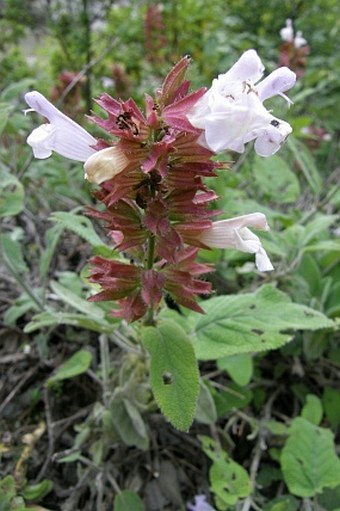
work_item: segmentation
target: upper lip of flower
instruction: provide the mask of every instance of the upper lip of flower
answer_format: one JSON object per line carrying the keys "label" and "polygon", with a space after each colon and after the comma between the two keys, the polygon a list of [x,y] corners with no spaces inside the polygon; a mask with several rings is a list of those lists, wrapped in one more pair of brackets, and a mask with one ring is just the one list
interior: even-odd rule
{"label": "upper lip of flower", "polygon": [[24,96],[27,103],[31,108],[25,111],[35,111],[49,120],[49,124],[43,124],[34,130],[27,139],[28,144],[32,146],[34,156],[38,158],[48,158],[54,151],[70,159],[78,161],[86,161],[90,156],[96,152],[92,146],[96,145],[97,140],[83,128],[64,114],[48,101],[42,94],[37,91],[31,91]]}

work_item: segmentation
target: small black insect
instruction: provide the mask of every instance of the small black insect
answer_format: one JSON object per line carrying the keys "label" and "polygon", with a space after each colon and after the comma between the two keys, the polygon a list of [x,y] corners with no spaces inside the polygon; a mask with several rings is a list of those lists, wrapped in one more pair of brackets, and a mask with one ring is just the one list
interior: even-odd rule
{"label": "small black insect", "polygon": [[280,121],[278,121],[274,119],[275,120],[273,120],[269,123],[275,127],[278,127],[280,123],[278,122]]}

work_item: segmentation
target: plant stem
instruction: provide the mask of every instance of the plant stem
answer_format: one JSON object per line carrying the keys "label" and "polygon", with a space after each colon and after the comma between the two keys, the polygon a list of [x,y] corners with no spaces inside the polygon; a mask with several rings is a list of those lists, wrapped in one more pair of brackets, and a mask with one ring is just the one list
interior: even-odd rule
{"label": "plant stem", "polygon": [[108,337],[106,334],[102,334],[99,336],[100,350],[101,368],[102,372],[103,390],[103,401],[106,407],[108,404],[108,397],[110,394],[109,383],[110,361],[110,357],[108,341]]}
{"label": "plant stem", "polygon": [[[154,260],[155,238],[153,234],[149,234],[148,244],[148,248],[146,264],[146,269],[150,271],[153,267]],[[146,314],[144,323],[147,325],[152,325],[154,322],[154,310],[153,305],[151,305],[148,310]]]}
{"label": "plant stem", "polygon": [[148,241],[148,250],[146,266],[147,269],[151,269],[153,268],[154,256],[155,240],[154,235],[151,234]]}

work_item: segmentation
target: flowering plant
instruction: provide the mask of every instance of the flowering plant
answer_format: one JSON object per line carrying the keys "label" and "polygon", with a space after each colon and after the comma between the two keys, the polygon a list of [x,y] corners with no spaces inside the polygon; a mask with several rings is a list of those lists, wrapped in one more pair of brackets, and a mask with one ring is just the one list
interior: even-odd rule
{"label": "flowering plant", "polygon": [[301,78],[304,74],[307,63],[307,58],[310,52],[310,48],[307,41],[303,36],[302,31],[294,31],[294,27],[292,19],[286,19],[286,25],[280,31],[280,35],[283,42],[280,47],[279,66],[289,66],[296,74],[298,78]]}
{"label": "flowering plant", "polygon": [[[258,212],[224,220],[212,221],[220,212],[209,207],[218,195],[205,184],[204,177],[216,177],[216,171],[223,165],[211,159],[215,153],[225,150],[243,152],[246,143],[255,140],[255,151],[264,158],[277,152],[291,131],[289,124],[273,116],[262,103],[276,93],[289,101],[284,93],[295,83],[295,74],[287,68],[280,68],[259,83],[265,68],[255,50],[247,50],[228,72],[214,80],[211,88],[189,92],[189,82],[184,78],[190,59],[185,57],[170,71],[154,98],[145,95],[145,113],[141,111],[133,100],[121,101],[104,94],[96,102],[106,113],[106,119],[93,114],[90,119],[108,133],[107,140],[96,139],[55,107],[37,91],[27,93],[25,99],[30,107],[50,121],[35,129],[27,139],[37,158],[47,158],[54,151],[68,158],[84,162],[85,178],[99,186],[94,195],[105,208],[98,211],[90,208],[89,215],[105,221],[113,249],[122,255],[118,258],[98,256],[92,257],[90,281],[100,285],[101,290],[88,300],[116,302],[111,314],[129,322],[142,319],[145,326],[141,334],[143,344],[151,355],[151,381],[156,399],[166,415],[174,386],[179,383],[185,395],[182,384],[188,376],[191,387],[184,402],[190,403],[183,417],[171,421],[186,430],[192,421],[198,389],[198,375],[194,352],[190,342],[178,325],[167,322],[156,323],[166,293],[179,305],[197,312],[204,312],[196,297],[211,294],[211,282],[200,277],[212,271],[212,266],[195,260],[200,248],[231,248],[255,254],[255,264],[259,271],[271,271],[273,267],[258,237],[249,228],[266,231],[268,227],[265,214]],[[177,348],[182,357],[190,359],[191,368],[185,378],[174,361],[169,371],[169,351]],[[167,345],[165,351],[160,351],[162,343]]]}

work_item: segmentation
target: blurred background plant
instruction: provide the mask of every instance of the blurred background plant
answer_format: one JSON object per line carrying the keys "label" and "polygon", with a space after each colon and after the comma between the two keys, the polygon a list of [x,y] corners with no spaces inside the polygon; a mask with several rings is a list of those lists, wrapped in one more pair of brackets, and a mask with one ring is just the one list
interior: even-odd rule
{"label": "blurred background plant", "polygon": [[[285,511],[320,509],[330,511],[340,508],[340,466],[336,445],[339,438],[340,413],[338,336],[330,321],[340,314],[339,176],[339,115],[337,107],[340,85],[340,9],[337,0],[285,1],[215,0],[117,1],[1,0],[0,5],[0,121],[1,311],[0,456],[0,509],[25,509],[39,503],[39,509],[88,510],[184,510],[195,495],[204,494],[215,509]],[[292,322],[274,334],[293,338],[280,350],[219,357],[200,352],[201,383],[196,419],[188,435],[174,429],[160,416],[148,384],[149,362],[136,340],[137,332],[109,315],[110,303],[87,303],[86,298],[95,291],[87,281],[87,260],[93,253],[106,256],[108,252],[104,227],[86,218],[84,206],[94,201],[88,184],[79,165],[57,157],[46,161],[34,161],[24,140],[38,119],[24,116],[23,93],[36,87],[79,123],[86,123],[85,113],[97,108],[92,99],[104,91],[126,100],[131,94],[140,105],[144,94],[160,85],[164,74],[185,53],[194,57],[189,73],[193,87],[209,85],[213,77],[229,68],[246,48],[256,47],[269,72],[282,63],[283,42],[279,33],[290,18],[296,31],[302,31],[308,45],[302,73],[291,96],[294,104],[284,115],[295,130],[280,154],[264,161],[248,149],[244,155],[226,154],[225,160],[232,163],[229,171],[221,171],[216,186],[220,207],[230,216],[258,210],[266,214],[272,231],[263,237],[265,248],[272,258],[276,271],[261,277],[247,255],[231,251],[201,251],[202,261],[215,263],[217,271],[210,276],[225,312],[222,320],[232,317],[238,326],[247,320],[243,304],[268,303],[268,313],[258,321],[273,321],[273,304],[290,300],[324,314],[318,328],[304,330]],[[204,320],[169,302],[164,318],[174,318],[189,333],[205,331]],[[269,284],[284,293],[266,295]],[[278,118],[283,104],[272,100]],[[98,137],[99,128],[87,126]],[[223,323],[227,336],[231,329]],[[239,304],[235,314],[232,303]]]}

